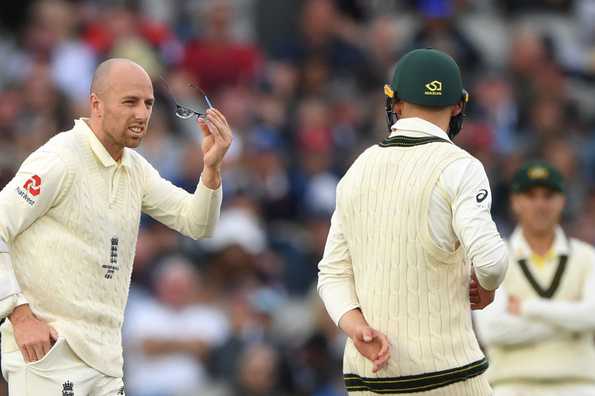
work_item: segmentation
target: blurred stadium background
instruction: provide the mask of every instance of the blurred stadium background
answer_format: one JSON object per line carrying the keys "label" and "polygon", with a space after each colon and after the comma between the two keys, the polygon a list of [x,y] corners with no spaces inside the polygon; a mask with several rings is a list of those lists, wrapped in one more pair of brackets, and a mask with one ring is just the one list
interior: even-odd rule
{"label": "blurred stadium background", "polygon": [[188,83],[199,84],[227,117],[236,135],[224,172],[224,206],[215,238],[198,244],[149,219],[143,219],[124,331],[127,396],[335,396],[344,395],[340,373],[344,339],[327,317],[315,291],[317,261],[321,257],[333,207],[336,183],[357,154],[387,135],[382,85],[389,80],[395,60],[408,49],[431,46],[448,52],[461,64],[465,85],[472,96],[467,120],[457,142],[483,161],[489,176],[494,198],[493,211],[501,231],[507,236],[514,225],[508,207],[508,184],[512,172],[524,159],[542,157],[557,165],[567,178],[569,202],[563,221],[569,233],[595,245],[595,0],[178,0],[99,1],[25,0],[0,3],[0,188],[8,182],[26,156],[55,133],[70,128],[75,118],[86,114],[89,83],[96,64],[109,57],[129,57],[144,66],[154,79],[157,99],[149,132],[140,150],[165,178],[192,192],[202,167],[196,124],[176,118],[158,77],[164,76],[180,103],[199,105],[200,95]]}

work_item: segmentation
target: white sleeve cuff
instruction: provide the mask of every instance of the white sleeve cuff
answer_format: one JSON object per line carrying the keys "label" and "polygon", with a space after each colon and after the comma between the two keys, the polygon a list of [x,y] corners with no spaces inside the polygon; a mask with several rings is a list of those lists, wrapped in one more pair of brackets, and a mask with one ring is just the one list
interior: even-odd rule
{"label": "white sleeve cuff", "polygon": [[360,307],[355,291],[349,287],[346,288],[336,284],[334,285],[326,285],[318,287],[319,294],[324,303],[326,309],[333,322],[338,326],[339,322],[343,315],[352,310]]}
{"label": "white sleeve cuff", "polygon": [[16,296],[16,303],[15,307],[17,307],[21,305],[29,304],[29,302],[22,293],[18,293]]}
{"label": "white sleeve cuff", "polygon": [[21,293],[21,290],[19,286],[13,269],[10,255],[6,252],[0,252],[0,301],[8,297]]}
{"label": "white sleeve cuff", "polygon": [[24,304],[28,304],[28,302],[24,296],[20,293],[18,294],[14,294],[0,300],[0,318],[5,318],[9,316],[13,312],[16,307]]}

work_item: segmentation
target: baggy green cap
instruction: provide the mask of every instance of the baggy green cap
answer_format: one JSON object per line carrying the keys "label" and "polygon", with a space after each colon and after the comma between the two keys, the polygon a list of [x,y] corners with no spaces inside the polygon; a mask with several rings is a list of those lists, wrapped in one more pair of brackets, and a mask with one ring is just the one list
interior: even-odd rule
{"label": "baggy green cap", "polygon": [[545,187],[555,191],[563,193],[564,191],[564,186],[563,177],[559,171],[550,164],[544,161],[532,161],[523,165],[513,176],[511,188],[512,192],[517,193],[521,193],[538,186]]}
{"label": "baggy green cap", "polygon": [[401,100],[420,105],[432,107],[443,107],[456,104],[463,98],[463,85],[460,70],[454,59],[445,53],[438,50],[429,49],[417,49],[409,52],[402,57],[397,64],[391,85],[385,87],[385,93],[390,97],[396,96]]}

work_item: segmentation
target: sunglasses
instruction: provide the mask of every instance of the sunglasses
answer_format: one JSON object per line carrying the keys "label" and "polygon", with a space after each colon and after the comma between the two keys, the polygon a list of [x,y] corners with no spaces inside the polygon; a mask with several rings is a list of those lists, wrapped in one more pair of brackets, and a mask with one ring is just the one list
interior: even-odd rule
{"label": "sunglasses", "polygon": [[[182,119],[189,119],[194,116],[199,117],[204,117],[206,114],[206,109],[202,112],[194,109],[188,106],[179,104],[172,92],[166,80],[162,76],[161,79],[171,100],[176,106],[176,110],[175,112],[176,116]],[[203,90],[199,87],[192,84],[188,85],[193,88],[198,90],[202,95],[205,102],[208,108],[212,109],[213,107],[211,102],[208,97]]]}

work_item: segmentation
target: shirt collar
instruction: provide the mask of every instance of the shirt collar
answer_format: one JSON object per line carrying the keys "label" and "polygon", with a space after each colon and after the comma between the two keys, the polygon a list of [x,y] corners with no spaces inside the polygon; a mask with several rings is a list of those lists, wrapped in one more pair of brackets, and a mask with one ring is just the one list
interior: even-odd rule
{"label": "shirt collar", "polygon": [[[94,154],[103,165],[105,167],[117,166],[118,164],[109,153],[105,147],[97,137],[89,125],[89,118],[81,118],[76,120],[75,121],[75,130],[79,130],[87,136],[91,148]],[[124,148],[123,154],[121,160],[119,161],[123,166],[130,167],[130,153],[128,152],[129,148]]]}
{"label": "shirt collar", "polygon": [[416,117],[412,117],[410,118],[402,118],[397,120],[395,124],[392,124],[390,138],[397,135],[418,136],[429,136],[427,135],[438,137],[446,140],[451,141],[446,132],[436,125],[423,119]]}
{"label": "shirt collar", "polygon": [[[510,242],[513,254],[516,259],[529,259],[533,253],[522,233],[521,227],[519,225],[514,231],[510,238]],[[557,226],[555,233],[554,242],[552,247],[553,251],[556,256],[565,255],[569,255],[570,249],[568,238],[561,227]]]}

